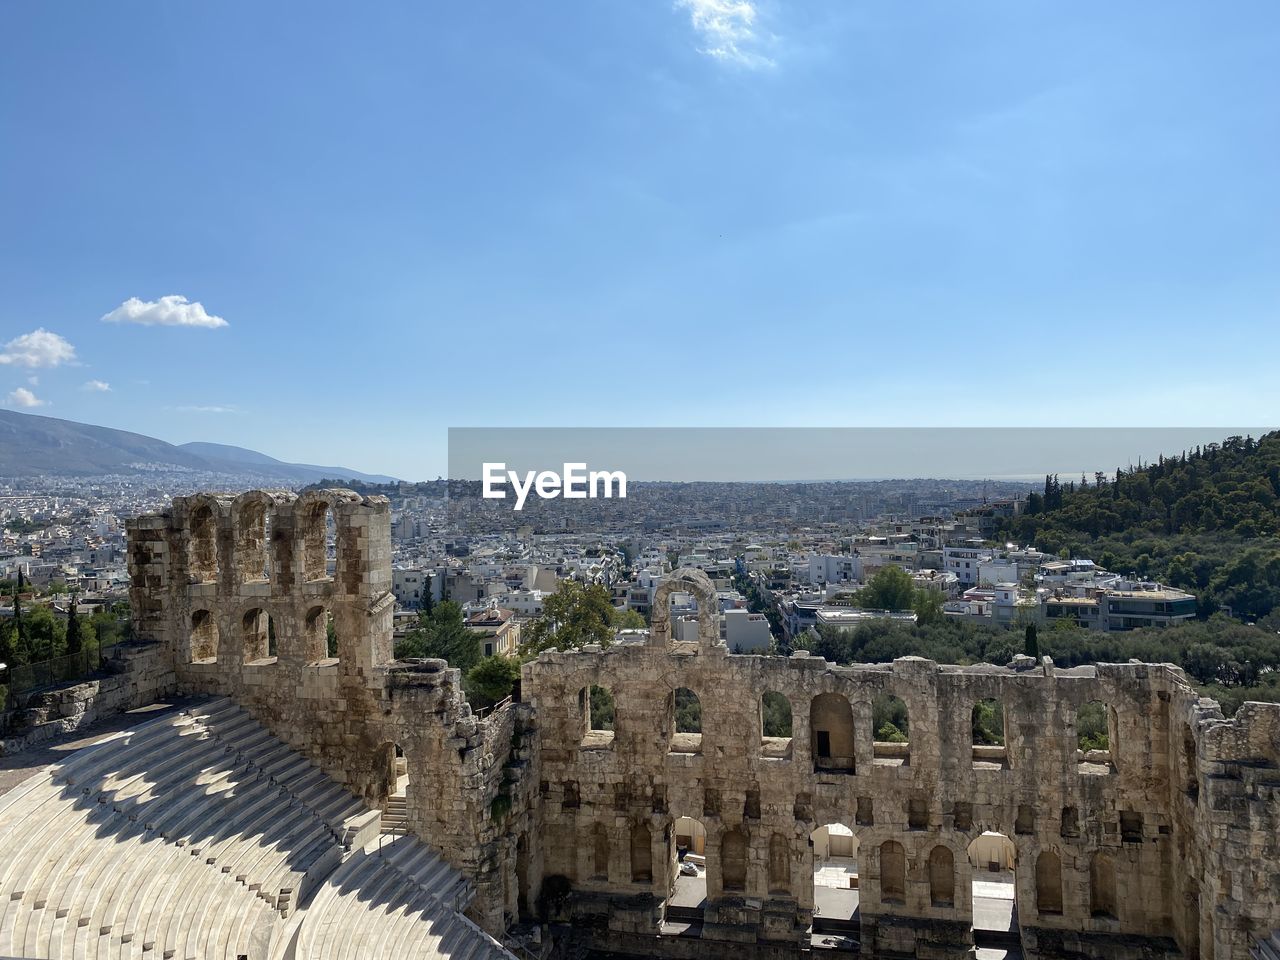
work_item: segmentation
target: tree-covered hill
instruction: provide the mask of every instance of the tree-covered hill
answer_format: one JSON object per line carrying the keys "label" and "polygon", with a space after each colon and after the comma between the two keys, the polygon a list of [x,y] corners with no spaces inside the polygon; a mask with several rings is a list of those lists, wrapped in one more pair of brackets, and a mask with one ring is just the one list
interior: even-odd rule
{"label": "tree-covered hill", "polygon": [[1280,606],[1280,431],[1256,439],[1236,436],[1150,464],[1064,482],[1057,476],[1046,477],[1043,492],[1031,494],[1025,514],[1006,521],[998,534],[1004,539],[1032,545],[1047,551],[1090,557],[1111,570],[1157,579],[1197,594],[1202,616],[1223,609],[1250,620],[1263,617]]}

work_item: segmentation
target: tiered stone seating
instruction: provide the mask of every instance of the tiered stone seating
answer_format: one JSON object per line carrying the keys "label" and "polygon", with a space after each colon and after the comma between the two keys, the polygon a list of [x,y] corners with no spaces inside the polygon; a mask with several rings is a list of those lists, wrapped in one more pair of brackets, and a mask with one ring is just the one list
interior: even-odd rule
{"label": "tiered stone seating", "polygon": [[216,700],[138,727],[80,751],[0,797],[0,955],[75,958],[264,958],[298,902],[339,864],[353,826],[377,815],[273,736],[229,700]]}
{"label": "tiered stone seating", "polygon": [[1250,952],[1256,960],[1280,960],[1280,931],[1273,931],[1269,937],[1264,940],[1258,940]]}
{"label": "tiered stone seating", "polygon": [[[384,836],[349,857],[322,885],[309,905],[297,935],[296,956],[332,960],[372,960],[379,958],[452,958],[510,958],[504,948],[459,913],[472,896],[467,883],[430,848],[412,836]],[[283,960],[283,951],[274,960]]]}

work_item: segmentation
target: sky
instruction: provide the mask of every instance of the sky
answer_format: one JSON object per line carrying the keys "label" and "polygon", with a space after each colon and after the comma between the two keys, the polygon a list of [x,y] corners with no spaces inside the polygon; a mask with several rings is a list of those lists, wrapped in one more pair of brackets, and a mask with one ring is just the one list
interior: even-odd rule
{"label": "sky", "polygon": [[14,2],[0,5],[0,402],[12,409],[128,429],[169,440],[236,443],[277,457],[421,479],[444,473],[450,426],[1180,426],[1272,422],[1280,408],[1280,104],[1274,80],[1280,9],[1272,0],[996,3],[943,0],[607,0],[342,4]]}

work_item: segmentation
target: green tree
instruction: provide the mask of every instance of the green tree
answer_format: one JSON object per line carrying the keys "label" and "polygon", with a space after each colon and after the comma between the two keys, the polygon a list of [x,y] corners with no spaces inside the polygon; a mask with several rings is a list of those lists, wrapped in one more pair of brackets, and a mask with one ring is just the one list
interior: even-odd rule
{"label": "green tree", "polygon": [[398,659],[413,658],[436,658],[446,660],[450,665],[463,671],[464,675],[477,665],[481,658],[480,638],[466,627],[460,606],[455,602],[446,600],[437,603],[429,614],[420,614],[418,626],[396,646],[395,654]]}
{"label": "green tree", "polygon": [[65,648],[68,655],[79,654],[84,647],[82,631],[77,612],[78,599],[76,594],[72,593],[68,610],[68,614],[65,632]]}
{"label": "green tree", "polygon": [[613,606],[610,592],[600,584],[585,585],[577,581],[568,580],[561,582],[557,591],[546,598],[542,614],[531,622],[522,635],[521,654],[529,658],[551,648],[564,650],[577,649],[592,643],[608,646],[616,634],[615,621],[618,615]]}
{"label": "green tree", "polygon": [[502,656],[491,656],[482,659],[465,674],[464,689],[470,701],[479,706],[490,706],[510,696],[520,675],[520,665],[518,659]]}
{"label": "green tree", "polygon": [[592,685],[589,692],[590,704],[591,729],[595,730],[614,731],[615,703],[612,694],[608,689],[597,685]]}
{"label": "green tree", "polygon": [[1025,655],[1038,659],[1040,658],[1040,653],[1038,639],[1038,629],[1036,623],[1028,623],[1025,630],[1024,639],[1024,651]]}
{"label": "green tree", "polygon": [[917,623],[923,625],[932,625],[942,623],[945,619],[943,594],[936,590],[925,588],[917,589],[913,608],[917,618]]}
{"label": "green tree", "polygon": [[784,695],[775,691],[768,691],[762,695],[762,717],[763,735],[767,737],[792,737],[792,715],[790,703]]}
{"label": "green tree", "polygon": [[913,610],[916,599],[916,588],[910,574],[900,567],[893,565],[883,567],[875,573],[864,587],[854,595],[855,602],[862,608],[896,611]]}

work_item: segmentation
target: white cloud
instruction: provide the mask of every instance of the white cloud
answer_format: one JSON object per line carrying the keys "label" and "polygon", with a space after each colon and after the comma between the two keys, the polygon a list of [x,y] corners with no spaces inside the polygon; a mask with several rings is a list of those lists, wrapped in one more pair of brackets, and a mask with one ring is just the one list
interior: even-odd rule
{"label": "white cloud", "polygon": [[0,365],[13,365],[33,368],[54,367],[64,364],[74,364],[76,360],[75,349],[71,343],[59,335],[41,328],[15,338],[7,343],[0,352]]}
{"label": "white cloud", "polygon": [[755,49],[762,41],[756,29],[758,10],[753,0],[676,0],[676,7],[689,11],[691,25],[706,44],[699,48],[701,52],[716,59],[751,68],[771,67],[775,62]]}
{"label": "white cloud", "polygon": [[81,389],[88,392],[111,392],[110,384],[102,380],[92,379],[83,384]]}
{"label": "white cloud", "polygon": [[18,387],[9,394],[7,398],[7,403],[12,406],[27,408],[33,408],[46,405],[46,401],[43,401],[36,397],[33,392],[24,387]]}
{"label": "white cloud", "polygon": [[225,319],[208,313],[200,302],[189,302],[186,297],[178,295],[161,296],[157,301],[144,301],[133,296],[101,318],[103,322],[129,323],[147,326],[163,326],[217,328],[229,326]]}

